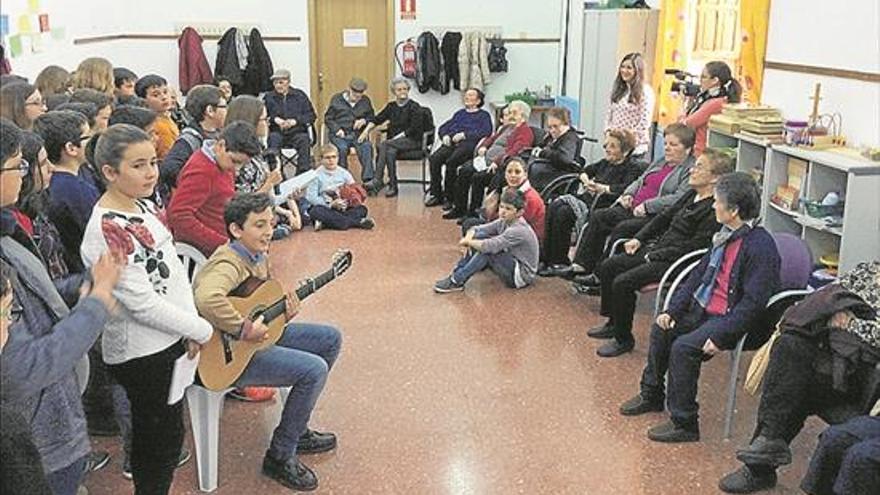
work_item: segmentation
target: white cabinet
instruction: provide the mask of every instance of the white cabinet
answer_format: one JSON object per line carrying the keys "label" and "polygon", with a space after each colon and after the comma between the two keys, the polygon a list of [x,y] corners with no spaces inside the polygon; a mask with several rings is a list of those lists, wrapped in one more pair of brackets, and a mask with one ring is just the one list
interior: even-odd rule
{"label": "white cabinet", "polygon": [[566,69],[580,74],[580,90],[578,96],[580,108],[580,122],[578,128],[584,131],[586,136],[599,139],[599,143],[585,143],[582,154],[589,164],[603,157],[602,140],[605,119],[610,100],[611,88],[616,77],[620,60],[628,53],[641,52],[645,62],[645,81],[650,84],[653,73],[653,63],[659,11],[650,9],[595,10],[589,9],[583,11],[583,26],[580,44],[580,58]]}
{"label": "white cabinet", "polygon": [[[838,253],[841,271],[847,271],[861,261],[880,259],[880,164],[857,157],[826,151],[814,151],[782,145],[770,146],[740,134],[730,135],[709,129],[708,146],[737,148],[737,171],[748,171],[756,167],[763,171],[762,190],[762,216],[764,226],[771,232],[787,232],[801,237],[810,248],[815,261],[825,254]],[[819,202],[831,191],[843,196],[845,204],[842,226],[829,227],[822,221],[807,215],[802,205],[797,211],[787,210],[769,201],[779,186],[788,183],[789,162],[792,158],[808,164],[800,198]]]}

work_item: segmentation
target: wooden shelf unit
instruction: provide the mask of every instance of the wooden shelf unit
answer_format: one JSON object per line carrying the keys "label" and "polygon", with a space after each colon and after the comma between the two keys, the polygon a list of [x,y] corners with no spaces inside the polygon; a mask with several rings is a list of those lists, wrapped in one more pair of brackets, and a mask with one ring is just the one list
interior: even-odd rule
{"label": "wooden shelf unit", "polygon": [[[811,249],[815,263],[824,254],[838,252],[841,272],[854,267],[858,262],[880,258],[880,163],[829,151],[815,151],[783,145],[770,145],[748,136],[729,134],[709,129],[708,146],[737,148],[737,170],[747,172],[755,168],[762,170],[762,224],[771,232],[786,232],[801,237]],[[800,198],[819,202],[831,191],[841,194],[845,201],[843,226],[830,227],[820,220],[806,215],[803,208],[791,212],[769,201],[778,186],[788,182],[788,162],[792,157],[807,162],[805,185]]]}

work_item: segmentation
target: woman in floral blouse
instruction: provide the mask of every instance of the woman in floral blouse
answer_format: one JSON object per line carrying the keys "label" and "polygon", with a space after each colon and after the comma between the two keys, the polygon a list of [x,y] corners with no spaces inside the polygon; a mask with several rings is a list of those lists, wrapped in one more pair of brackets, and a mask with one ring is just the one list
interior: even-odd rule
{"label": "woman in floral blouse", "polygon": [[626,129],[632,132],[636,137],[636,146],[633,152],[633,158],[637,160],[644,160],[648,153],[651,141],[650,131],[655,99],[653,91],[650,85],[644,82],[645,72],[644,60],[640,53],[634,52],[626,55],[621,61],[611,94],[611,101],[606,118],[605,127],[606,132],[612,129]]}

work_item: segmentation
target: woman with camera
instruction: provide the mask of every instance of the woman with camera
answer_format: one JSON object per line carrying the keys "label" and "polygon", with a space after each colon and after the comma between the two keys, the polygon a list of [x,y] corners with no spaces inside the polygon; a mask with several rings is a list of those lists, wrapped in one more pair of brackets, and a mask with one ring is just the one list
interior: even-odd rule
{"label": "woman with camera", "polygon": [[694,147],[694,156],[699,157],[707,145],[707,130],[710,117],[721,112],[724,103],[740,103],[742,95],[742,87],[733,77],[730,67],[723,61],[713,61],[706,64],[700,76],[700,92],[687,103],[685,114],[678,118],[680,122],[695,130],[696,134],[696,139]]}
{"label": "woman with camera", "polygon": [[628,54],[621,60],[610,98],[611,102],[605,119],[605,132],[614,129],[625,129],[631,131],[636,138],[636,145],[631,155],[632,160],[643,161],[647,156],[651,141],[650,130],[655,100],[654,93],[650,85],[644,82],[645,65],[642,55],[636,51]]}

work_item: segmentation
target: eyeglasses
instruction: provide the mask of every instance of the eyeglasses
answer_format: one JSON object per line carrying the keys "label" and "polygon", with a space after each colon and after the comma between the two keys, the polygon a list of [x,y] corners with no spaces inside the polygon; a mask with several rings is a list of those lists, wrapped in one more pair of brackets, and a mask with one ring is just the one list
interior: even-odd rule
{"label": "eyeglasses", "polygon": [[79,137],[79,141],[81,145],[84,142],[86,142],[94,136],[91,135],[82,135]]}
{"label": "eyeglasses", "polygon": [[228,105],[226,104],[217,104],[212,106],[216,109],[223,109],[228,107]]}
{"label": "eyeglasses", "polygon": [[20,318],[23,313],[23,307],[16,302],[14,300],[11,306],[8,311],[4,311],[0,310],[0,318],[6,318],[10,325],[16,323]]}
{"label": "eyeglasses", "polygon": [[13,171],[18,171],[22,177],[27,176],[29,171],[29,165],[28,161],[22,158],[18,166],[5,168],[0,169],[0,172]]}

